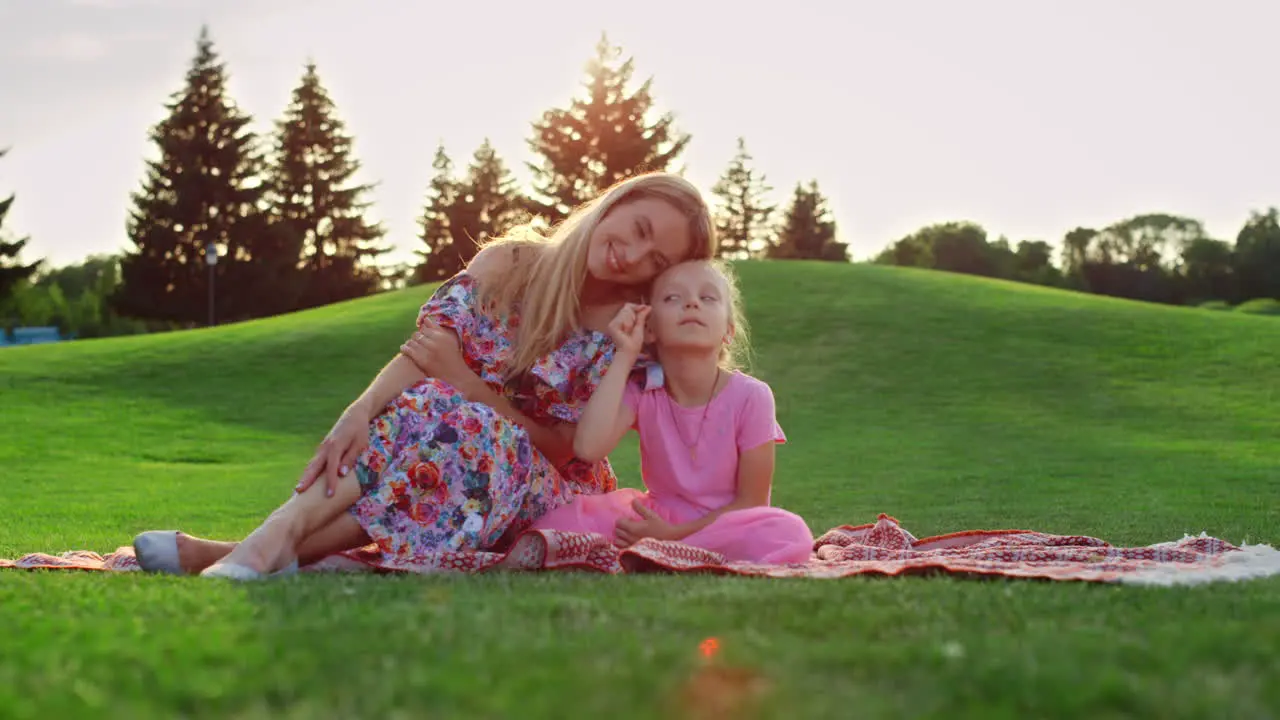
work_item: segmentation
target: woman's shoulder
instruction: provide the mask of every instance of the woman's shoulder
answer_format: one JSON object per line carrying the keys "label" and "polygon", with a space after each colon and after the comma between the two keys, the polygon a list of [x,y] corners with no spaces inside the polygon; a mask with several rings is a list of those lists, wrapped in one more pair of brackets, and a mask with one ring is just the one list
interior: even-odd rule
{"label": "woman's shoulder", "polygon": [[422,312],[457,312],[472,305],[476,291],[476,278],[464,269],[441,282],[432,293],[423,306]]}
{"label": "woman's shoulder", "polygon": [[516,264],[517,250],[509,244],[483,246],[472,259],[462,272],[480,280],[486,280],[505,274]]}
{"label": "woman's shoulder", "polygon": [[543,247],[527,242],[514,241],[496,243],[482,247],[467,265],[463,272],[470,275],[480,282],[498,282],[519,264],[533,260],[543,251]]}

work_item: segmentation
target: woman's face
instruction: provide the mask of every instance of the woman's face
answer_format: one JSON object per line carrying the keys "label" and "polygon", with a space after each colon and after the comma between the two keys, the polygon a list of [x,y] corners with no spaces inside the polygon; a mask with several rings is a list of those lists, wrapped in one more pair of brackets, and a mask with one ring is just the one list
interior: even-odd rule
{"label": "woman's face", "polygon": [[690,221],[666,200],[642,197],[614,207],[596,227],[589,240],[587,263],[588,274],[598,280],[621,285],[640,285],[649,282],[666,268],[686,259],[691,245]]}

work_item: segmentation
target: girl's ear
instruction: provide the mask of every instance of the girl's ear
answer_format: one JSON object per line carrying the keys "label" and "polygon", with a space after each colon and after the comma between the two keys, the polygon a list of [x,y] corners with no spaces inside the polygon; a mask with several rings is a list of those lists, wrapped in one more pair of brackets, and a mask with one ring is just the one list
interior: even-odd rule
{"label": "girl's ear", "polygon": [[645,320],[644,341],[647,345],[653,345],[656,341],[656,335],[653,330],[654,324],[652,313]]}

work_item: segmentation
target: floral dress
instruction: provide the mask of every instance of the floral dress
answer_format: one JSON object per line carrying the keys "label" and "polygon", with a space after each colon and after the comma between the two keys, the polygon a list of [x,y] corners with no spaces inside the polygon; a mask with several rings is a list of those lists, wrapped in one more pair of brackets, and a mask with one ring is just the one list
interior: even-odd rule
{"label": "floral dress", "polygon": [[[355,464],[363,494],[350,511],[384,555],[402,562],[444,551],[492,549],[527,528],[535,519],[579,494],[596,494],[616,490],[616,477],[607,459],[590,464],[576,458],[557,468],[533,445],[526,430],[487,405],[467,401],[459,391],[443,380],[428,378],[405,390],[371,423],[369,446]],[[538,360],[519,384],[505,385],[502,376],[512,353],[512,339],[519,324],[518,308],[504,317],[481,311],[474,277],[464,271],[445,282],[419,311],[418,327],[428,318],[439,326],[453,330],[461,341],[463,355],[471,369],[536,423],[576,422],[612,359],[616,348],[605,332],[575,330],[559,348]]]}

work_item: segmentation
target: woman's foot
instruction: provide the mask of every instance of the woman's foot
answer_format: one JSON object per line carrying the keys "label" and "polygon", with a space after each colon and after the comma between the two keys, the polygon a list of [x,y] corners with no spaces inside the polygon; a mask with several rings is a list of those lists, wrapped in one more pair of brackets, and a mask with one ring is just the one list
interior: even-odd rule
{"label": "woman's foot", "polygon": [[282,569],[273,573],[264,573],[233,562],[222,562],[216,563],[200,573],[202,577],[211,577],[242,581],[260,580],[270,577],[291,575],[297,573],[299,568],[298,561],[295,560]]}
{"label": "woman's foot", "polygon": [[179,575],[197,574],[225,557],[236,548],[237,543],[211,540],[194,537],[177,531],[147,531],[135,537],[133,545],[138,563],[144,571]]}
{"label": "woman's foot", "polygon": [[233,550],[204,569],[200,574],[209,576],[234,577],[238,579],[248,579],[247,573],[266,575],[296,566],[298,533],[294,530],[295,518],[285,512],[277,511],[261,526],[235,546]]}

